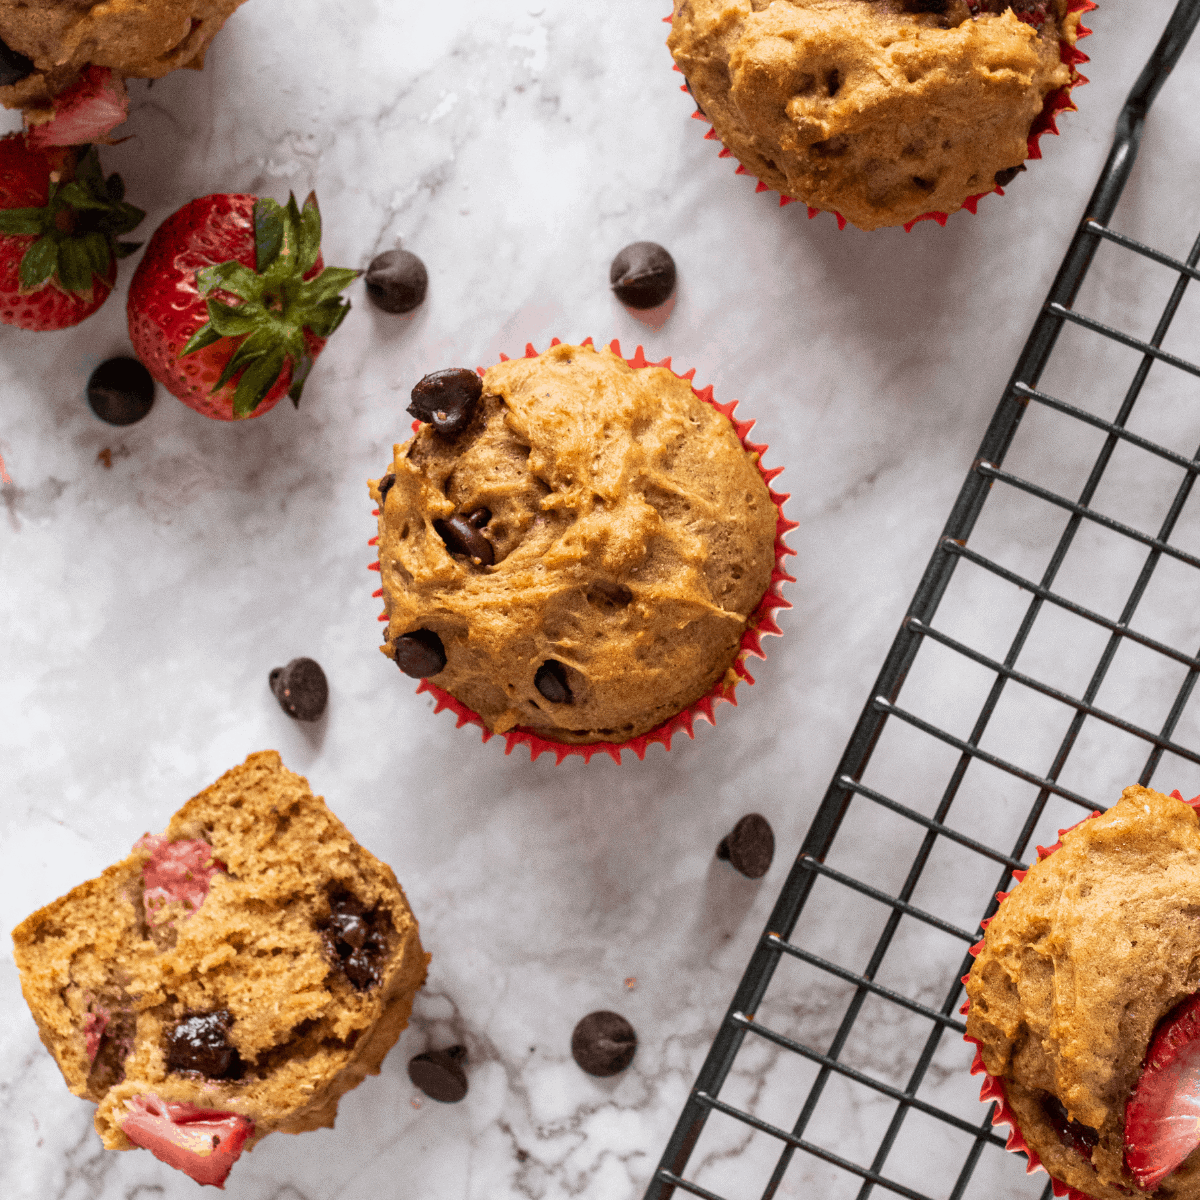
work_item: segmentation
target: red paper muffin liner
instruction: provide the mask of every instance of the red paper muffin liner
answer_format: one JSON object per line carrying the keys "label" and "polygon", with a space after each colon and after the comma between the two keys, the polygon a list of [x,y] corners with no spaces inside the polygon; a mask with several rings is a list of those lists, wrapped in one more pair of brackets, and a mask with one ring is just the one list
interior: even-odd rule
{"label": "red paper muffin liner", "polygon": [[[1048,132],[1058,136],[1057,117],[1062,111],[1076,111],[1077,107],[1070,98],[1072,90],[1089,82],[1088,78],[1080,73],[1077,65],[1090,61],[1089,57],[1065,39],[1059,39],[1060,60],[1071,69],[1071,82],[1068,86],[1058,89],[1047,96],[1042,109],[1031,125],[1026,159],[1041,159],[1040,138]],[[918,223],[929,219],[944,227],[950,214],[943,212],[927,212],[902,225],[907,233]],[[993,189],[968,197],[961,207],[974,215],[980,200],[990,194],[1004,195],[1004,189],[998,184]],[[1097,9],[1094,0],[1068,0],[1067,13],[1086,13]],[[807,206],[808,219],[814,219],[820,212],[831,211],[841,231],[847,226],[847,219],[835,211]],[[698,106],[691,118],[707,123],[710,127],[704,136],[706,140],[720,140],[710,122]],[[1092,30],[1079,23],[1075,41],[1091,35]],[[789,195],[778,193],[780,208],[797,200]],[[754,192],[776,191],[759,178]],[[734,152],[723,145],[717,157],[732,157]],[[749,175],[747,168],[739,162],[735,174]],[[673,20],[673,14],[663,19],[669,25]],[[685,83],[679,90],[691,95]],[[680,72],[678,65],[673,64],[673,70]]]}
{"label": "red paper muffin liner", "polygon": [[[695,368],[683,373],[672,370],[670,356],[656,363],[647,359],[640,344],[631,358],[623,359],[633,369],[661,367],[691,384],[694,394],[730,420],[744,448],[752,455],[777,512],[774,562],[770,583],[752,616],[730,669],[708,693],[649,732],[619,743],[601,742],[582,744],[559,743],[520,727],[498,735],[489,730],[481,717],[453,696],[427,679],[420,680],[416,693],[428,692],[435,698],[435,714],[447,708],[457,717],[457,729],[468,723],[480,727],[484,743],[497,736],[504,738],[506,755],[520,744],[529,747],[531,762],[544,753],[554,753],[556,766],[569,756],[582,756],[586,762],[598,754],[606,754],[620,764],[622,751],[631,751],[642,761],[650,744],[660,743],[669,752],[673,736],[683,731],[694,740],[694,722],[699,718],[715,726],[714,707],[721,702],[737,705],[735,692],[738,682],[755,683],[744,661],[751,656],[767,659],[760,640],[765,635],[782,635],[773,611],[793,607],[781,594],[782,584],[796,581],[782,566],[786,557],[797,553],[783,542],[784,536],[799,524],[784,517],[782,507],[791,494],[775,492],[770,485],[784,468],[765,469],[761,460],[769,446],[752,442],[747,438],[755,422],[737,420],[733,415],[739,401],[717,404],[711,385],[697,390],[693,383]],[[624,357],[616,338],[607,347],[615,356]],[[537,357],[540,353],[528,342],[523,357]],[[562,339],[552,338],[550,348],[560,344]],[[590,336],[580,344],[594,346]],[[368,569],[381,570],[378,560]],[[413,421],[414,433],[422,423]],[[378,535],[368,545],[377,546]],[[382,597],[381,587],[372,596]],[[501,362],[510,358],[501,353]],[[486,368],[478,367],[481,377]],[[388,620],[386,612],[379,619]]]}
{"label": "red paper muffin liner", "polygon": [[[1038,1155],[1026,1142],[1018,1126],[1015,1114],[1008,1103],[1003,1078],[988,1074],[982,1058],[981,1044],[978,1039],[964,1034],[964,1040],[975,1046],[975,1055],[969,1073],[984,1076],[980,1091],[980,1102],[996,1104],[991,1119],[992,1126],[1009,1125],[1006,1147],[1007,1151],[1024,1153],[1028,1158],[1027,1173],[1046,1170]],[[1072,1200],[1095,1200],[1091,1196],[1051,1176],[1052,1194]],[[1100,811],[1094,811],[1075,825],[1059,830],[1059,840],[1049,847],[1037,846],[1038,861],[1045,859],[1060,848],[1062,837],[1086,821],[1101,816]],[[1200,795],[1188,801],[1176,790],[1170,796],[1200,810]],[[972,957],[977,957],[984,947],[985,941],[981,940],[968,951]],[[1024,880],[1027,871],[1014,870],[1012,874],[1018,884]],[[995,894],[998,902],[1002,904],[1010,894],[1012,890]],[[959,1010],[962,1015],[969,1013],[970,1003],[968,998]],[[995,917],[980,922],[984,931]],[[964,986],[970,975],[964,975],[962,979]]]}

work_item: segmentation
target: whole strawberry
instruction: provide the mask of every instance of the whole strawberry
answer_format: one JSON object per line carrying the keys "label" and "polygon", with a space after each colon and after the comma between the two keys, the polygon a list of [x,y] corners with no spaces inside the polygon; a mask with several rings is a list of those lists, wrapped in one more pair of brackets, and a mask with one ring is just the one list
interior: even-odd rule
{"label": "whole strawberry", "polygon": [[128,300],[129,332],[134,349],[153,377],[188,406],[214,419],[231,420],[260,415],[270,410],[286,392],[297,405],[312,363],[351,307],[339,294],[360,272],[350,269],[324,268],[320,253],[321,222],[315,196],[310,194],[301,211],[291,195],[286,205],[245,194],[216,194],[195,199],[168,218],[153,235],[131,282]]}
{"label": "whole strawberry", "polygon": [[97,310],[108,297],[116,278],[116,261],[139,246],[118,239],[135,228],[145,213],[124,201],[124,186],[118,174],[104,178],[95,148],[58,150],[32,148],[24,134],[12,134],[0,139],[0,321],[29,330],[57,330],[76,324]]}

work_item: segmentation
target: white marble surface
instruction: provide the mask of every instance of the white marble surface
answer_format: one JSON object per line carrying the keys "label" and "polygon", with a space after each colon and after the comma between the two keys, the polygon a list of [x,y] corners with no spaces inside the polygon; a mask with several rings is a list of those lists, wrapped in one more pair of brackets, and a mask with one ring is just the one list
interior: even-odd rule
{"label": "white marble surface", "polygon": [[[1041,161],[975,216],[866,236],[758,194],[704,138],[664,47],[666,2],[619,0],[585,9],[567,0],[466,0],[432,7],[407,0],[249,0],[217,39],[205,71],[132,86],[131,139],[104,154],[154,226],[191,196],[217,190],[320,194],[327,263],[360,266],[400,239],[429,265],[430,298],[410,320],[377,314],[354,285],[354,311],[321,357],[302,404],[232,427],[206,421],[161,392],[147,420],[121,431],[94,420],[81,397],[91,367],[126,348],[123,290],[79,329],[54,335],[0,329],[0,449],[6,469],[0,529],[1,918],[5,927],[100,869],[246,752],[275,746],[404,882],[434,962],[412,1024],[382,1070],[343,1101],[336,1131],[269,1139],[237,1165],[226,1190],[238,1200],[617,1198],[640,1196],[897,626],[1106,153],[1117,108],[1171,9],[1168,0],[1111,0],[1091,18],[1092,80]],[[424,372],[588,336],[673,359],[753,417],[792,498],[795,605],[737,708],[645,761],[535,761],[455,727],[378,655],[366,483],[408,431],[407,392]],[[106,1154],[37,1039],[8,956],[0,964],[0,1189],[6,1196],[69,1200],[192,1196],[195,1186],[143,1153]],[[1200,222],[1193,111],[1200,96],[1200,45],[1167,87],[1119,225],[1182,254]],[[679,303],[659,331],[635,321],[607,293],[609,259],[634,239],[662,241],[680,265]],[[601,1006],[625,1012],[642,1039],[632,1069],[610,1082],[584,1077],[568,1056],[573,1022]],[[309,731],[285,718],[266,687],[267,670],[301,653],[321,660],[333,687],[329,716]],[[756,1050],[739,1060],[729,1095],[790,1126],[801,1098],[786,1055]],[[716,840],[752,808],[772,820],[781,849],[764,885],[743,884],[711,859]],[[404,1067],[416,1051],[457,1040],[470,1047],[470,1096],[456,1107],[418,1101]],[[701,1149],[700,1177],[734,1198],[761,1192],[757,1146],[735,1128]],[[792,1033],[820,1041],[838,1017],[838,989],[797,975],[773,1010]],[[924,890],[970,925],[993,884],[950,855],[933,863]],[[888,960],[890,982],[939,1004],[947,962],[916,932]],[[820,1122],[834,1147],[870,1158],[877,1113],[835,1087]],[[856,1064],[902,1080],[912,1040],[886,1011],[868,1019]],[[851,907],[815,908],[807,938],[861,964],[873,932]],[[1094,311],[1132,321],[1162,282],[1114,267],[1090,286]],[[848,824],[842,863],[896,888],[896,844],[868,824]],[[1085,449],[1031,424],[1015,455],[1073,478]],[[926,1166],[919,1140],[899,1145],[892,1165],[913,1185],[946,1195],[962,1154]],[[968,1050],[952,1038],[938,1054],[938,1087],[973,1120]],[[1152,525],[1156,493],[1136,469],[1116,477],[1104,503]],[[1037,529],[1003,513],[980,534],[1017,561],[1037,550]],[[900,757],[895,786],[916,794],[945,784],[941,763]],[[812,1160],[798,1160],[779,1195],[843,1194]],[[1113,566],[1102,545],[1080,555],[1073,585],[1095,600]],[[992,1164],[983,1196],[1039,1192],[1013,1159]],[[1181,448],[1197,443],[1196,388],[1168,396]],[[923,675],[948,712],[974,695],[972,678]],[[1009,739],[1045,770],[1036,722],[1013,718]],[[953,611],[987,627],[998,611],[968,588]],[[1196,604],[1182,604],[1172,631],[1194,648]],[[1109,368],[1091,363],[1072,377],[1101,393]],[[1115,794],[1124,768],[1094,739]],[[1133,702],[1158,684],[1139,675]],[[1194,712],[1179,736],[1197,743]]]}

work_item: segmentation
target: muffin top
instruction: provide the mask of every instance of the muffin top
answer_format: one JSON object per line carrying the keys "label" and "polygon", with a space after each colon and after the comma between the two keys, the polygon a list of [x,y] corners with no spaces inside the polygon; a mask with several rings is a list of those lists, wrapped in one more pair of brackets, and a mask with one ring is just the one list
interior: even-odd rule
{"label": "muffin top", "polygon": [[73,82],[88,64],[110,68],[123,77],[158,78],[181,66],[202,67],[206,49],[227,18],[245,0],[17,0],[0,0],[0,41],[32,61],[33,69],[25,78],[0,89],[0,102],[9,108],[41,105]]}
{"label": "muffin top", "polygon": [[[1060,848],[1038,863],[1000,906],[969,975],[967,1037],[978,1040],[986,1071],[1000,1077],[1022,1133],[1053,1176],[1100,1200],[1141,1193],[1124,1167],[1124,1115],[1157,1024],[1178,1004],[1200,988],[1200,819],[1189,804],[1136,785],[1126,789],[1113,809],[1064,833]],[[1200,1197],[1200,1160],[1193,1154],[1157,1190],[1158,1197]]]}
{"label": "muffin top", "polygon": [[521,726],[560,742],[624,741],[654,728],[713,688],[732,665],[748,622],[772,579],[777,512],[760,473],[728,419],[698,397],[688,382],[657,366],[633,369],[614,353],[561,344],[536,357],[506,361],[488,370],[468,424],[450,436],[427,424],[395,453],[390,473],[370,487],[380,506],[380,561],[388,623],[386,653],[403,661],[407,637],[434,638],[444,654],[444,667],[421,672],[472,709],[497,733]]}
{"label": "muffin top", "polygon": [[1072,83],[1072,69],[1060,60],[1060,39],[1074,45],[1080,14],[1067,12],[1066,0],[677,0],[668,43],[695,99],[725,145],[764,183],[813,207],[834,211],[864,230],[903,224],[929,212],[955,212],[971,196],[989,192],[1026,158],[1031,126],[1049,94]]}

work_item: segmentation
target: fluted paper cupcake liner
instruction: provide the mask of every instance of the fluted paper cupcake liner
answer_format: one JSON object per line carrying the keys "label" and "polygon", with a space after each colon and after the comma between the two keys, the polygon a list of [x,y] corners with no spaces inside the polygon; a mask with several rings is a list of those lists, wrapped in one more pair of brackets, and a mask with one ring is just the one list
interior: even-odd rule
{"label": "fluted paper cupcake liner", "polygon": [[[1026,1142],[1007,1099],[1003,1078],[989,1074],[983,1061],[979,1039],[964,1034],[964,1040],[975,1046],[975,1054],[970,1070],[971,1075],[984,1075],[980,1091],[980,1102],[995,1105],[991,1118],[992,1126],[1008,1125],[1009,1129],[1005,1149],[1011,1152],[1025,1154],[1028,1160],[1026,1171],[1029,1175],[1046,1169],[1037,1153]],[[1057,1197],[1065,1197],[1069,1200],[1095,1200],[1091,1196],[1051,1176],[1052,1193]],[[1085,822],[1101,815],[1097,810],[1074,825],[1059,830],[1059,840],[1049,847],[1037,846],[1038,862],[1048,857],[1061,847],[1061,837]],[[1200,795],[1188,801],[1176,790],[1169,795],[1200,810]],[[968,951],[972,957],[977,957],[984,947],[984,941],[980,940]],[[1027,871],[1015,870],[1011,873],[1018,885],[1025,879]],[[1001,905],[1012,892],[996,893],[997,900]],[[969,998],[959,1010],[962,1015],[969,1013],[970,1003]],[[995,917],[980,922],[984,931]],[[968,975],[961,979],[965,986]]]}
{"label": "fluted paper cupcake liner", "polygon": [[[606,754],[620,764],[622,752],[630,751],[642,761],[649,746],[658,742],[669,752],[673,737],[682,732],[695,739],[694,724],[699,718],[715,726],[715,706],[723,702],[736,706],[736,689],[739,682],[755,683],[745,660],[751,656],[766,660],[761,640],[764,635],[782,635],[773,612],[793,607],[781,594],[782,584],[796,581],[783,567],[785,558],[796,553],[782,539],[799,524],[784,517],[782,507],[790,495],[772,490],[771,484],[784,468],[764,468],[762,458],[769,446],[751,442],[748,436],[755,421],[740,421],[733,415],[739,401],[720,404],[714,399],[712,386],[694,387],[695,368],[683,373],[672,370],[670,356],[654,363],[646,358],[640,344],[631,358],[624,358],[618,341],[614,339],[607,348],[634,369],[661,367],[691,384],[694,394],[730,420],[742,445],[752,457],[776,510],[775,560],[769,585],[744,631],[736,657],[722,678],[706,694],[647,733],[619,743],[603,742],[572,744],[557,742],[520,727],[498,735],[493,733],[478,714],[427,678],[420,681],[416,691],[429,693],[435,700],[435,714],[447,709],[455,715],[457,728],[470,723],[481,728],[483,743],[497,735],[505,740],[505,755],[521,744],[529,748],[531,761],[546,753],[554,753],[556,766],[571,756],[582,756],[586,762],[598,754]],[[523,357],[537,357],[539,353],[529,342]],[[581,345],[594,346],[592,338],[585,338]],[[553,338],[550,347],[561,344],[560,338]],[[370,565],[371,570],[380,570],[378,561]],[[371,546],[379,544],[377,536],[369,541]],[[382,597],[382,587],[372,595]],[[500,354],[501,362],[510,357]],[[476,370],[483,376],[485,367]],[[414,422],[414,431],[422,423]],[[379,619],[388,620],[386,612]]]}
{"label": "fluted paper cupcake liner", "polygon": [[[1089,57],[1065,39],[1059,39],[1060,60],[1071,70],[1071,83],[1050,93],[1046,98],[1042,110],[1033,121],[1028,138],[1026,160],[1042,158],[1040,139],[1047,133],[1058,135],[1057,117],[1061,112],[1078,110],[1071,98],[1072,89],[1090,82],[1078,69],[1079,64],[1090,61]],[[932,211],[920,215],[902,225],[906,232],[922,221],[931,220],[944,227],[951,213]],[[991,189],[964,199],[962,208],[975,215],[980,201],[990,194],[1005,195],[1003,187],[998,184]],[[1092,0],[1069,0],[1066,13],[1084,13],[1096,10],[1097,4]],[[846,229],[847,219],[834,210],[825,210],[807,205],[807,215],[810,220],[822,212],[829,211],[836,219],[839,230]],[[691,117],[710,125],[704,136],[705,140],[720,141],[711,122],[697,106]],[[795,197],[777,192],[780,208],[797,201]],[[1091,35],[1092,30],[1080,23],[1077,27],[1076,41]],[[777,191],[761,179],[756,179],[755,192]],[[718,157],[733,157],[733,152],[722,144]],[[746,167],[739,162],[734,174],[751,175]],[[692,96],[686,82],[680,90]],[[673,20],[673,14],[663,19],[669,25]],[[673,71],[680,72],[678,65],[673,64]]]}

